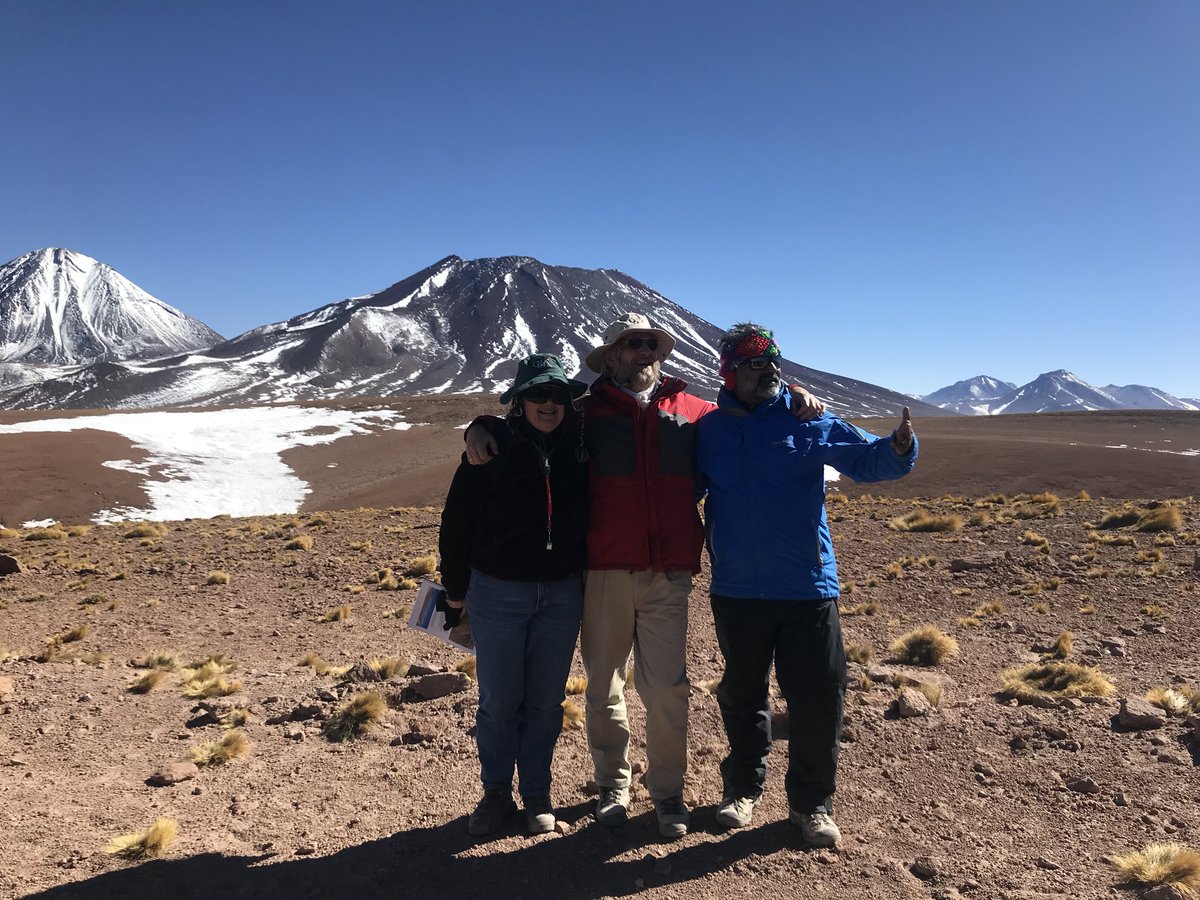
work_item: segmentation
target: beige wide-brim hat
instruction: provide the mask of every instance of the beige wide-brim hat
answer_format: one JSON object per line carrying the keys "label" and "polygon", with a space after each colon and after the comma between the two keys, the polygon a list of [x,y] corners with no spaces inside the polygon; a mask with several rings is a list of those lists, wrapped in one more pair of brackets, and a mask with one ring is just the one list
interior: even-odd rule
{"label": "beige wide-brim hat", "polygon": [[675,339],[670,333],[655,325],[644,315],[628,311],[608,325],[605,330],[602,344],[589,352],[585,359],[587,367],[597,373],[604,373],[604,353],[619,342],[628,332],[647,333],[659,338],[657,357],[659,362],[663,361],[672,351],[676,343]]}

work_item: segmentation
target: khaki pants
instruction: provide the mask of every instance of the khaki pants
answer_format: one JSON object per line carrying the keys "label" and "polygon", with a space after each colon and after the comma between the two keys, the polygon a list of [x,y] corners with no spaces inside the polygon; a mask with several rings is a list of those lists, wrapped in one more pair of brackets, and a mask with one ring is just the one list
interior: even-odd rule
{"label": "khaki pants", "polygon": [[624,696],[626,665],[632,648],[635,657],[634,682],[646,708],[647,787],[653,800],[682,794],[685,774],[689,687],[685,667],[688,601],[692,581],[690,572],[634,572],[595,570],[587,572],[581,638],[581,653],[588,680],[586,698],[588,739],[595,768],[596,784],[607,787],[630,786],[629,729]]}

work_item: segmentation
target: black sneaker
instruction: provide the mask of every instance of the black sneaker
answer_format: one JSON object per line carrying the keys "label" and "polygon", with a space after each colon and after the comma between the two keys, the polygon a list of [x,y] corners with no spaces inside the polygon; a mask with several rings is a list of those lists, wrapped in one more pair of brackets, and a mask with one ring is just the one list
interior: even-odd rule
{"label": "black sneaker", "polygon": [[555,828],[556,820],[549,795],[542,794],[526,796],[522,798],[526,818],[527,828],[530,834],[541,834],[550,832]]}
{"label": "black sneaker", "polygon": [[516,810],[516,805],[513,800],[511,790],[501,789],[487,789],[470,816],[468,823],[468,833],[472,836],[483,836],[491,834],[499,829],[506,818]]}

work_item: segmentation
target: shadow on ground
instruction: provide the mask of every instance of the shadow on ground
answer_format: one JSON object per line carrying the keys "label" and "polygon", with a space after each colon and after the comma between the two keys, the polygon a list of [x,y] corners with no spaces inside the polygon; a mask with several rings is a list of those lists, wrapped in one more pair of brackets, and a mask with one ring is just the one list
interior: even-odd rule
{"label": "shadow on ground", "polygon": [[[707,876],[746,858],[804,847],[798,830],[781,821],[730,833],[718,842],[690,843],[682,847],[658,841],[650,814],[633,820],[626,828],[613,832],[580,815],[577,826],[567,835],[534,839],[485,855],[461,855],[476,844],[467,836],[465,816],[436,827],[409,830],[319,858],[232,856],[210,853],[185,858],[148,861],[28,896],[50,900],[97,900],[104,898],[258,898],[262,897],[315,898],[401,896],[407,900],[519,896],[567,898],[571,900],[630,895],[663,884],[684,884]],[[694,830],[717,832],[708,808],[693,819]],[[614,859],[635,850],[634,859]],[[517,834],[515,820],[507,834]]]}

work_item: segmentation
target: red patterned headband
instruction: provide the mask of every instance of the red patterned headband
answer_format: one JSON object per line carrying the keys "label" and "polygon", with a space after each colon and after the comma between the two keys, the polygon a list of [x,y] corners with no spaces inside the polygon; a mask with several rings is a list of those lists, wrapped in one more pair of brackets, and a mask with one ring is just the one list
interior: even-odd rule
{"label": "red patterned headband", "polygon": [[723,377],[726,389],[733,390],[735,381],[734,372],[737,366],[746,360],[761,356],[776,357],[781,356],[781,352],[773,336],[773,332],[765,329],[760,329],[745,335],[734,343],[723,346],[720,358],[719,374]]}

